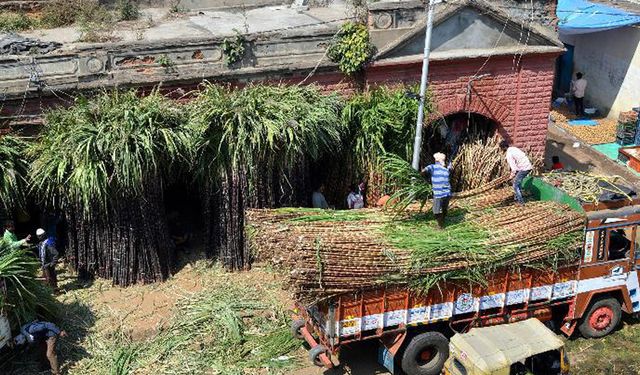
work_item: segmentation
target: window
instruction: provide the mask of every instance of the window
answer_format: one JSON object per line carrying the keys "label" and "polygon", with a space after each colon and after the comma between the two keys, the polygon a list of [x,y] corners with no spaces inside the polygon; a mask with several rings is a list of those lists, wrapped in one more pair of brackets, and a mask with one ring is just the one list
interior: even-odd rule
{"label": "window", "polygon": [[633,236],[633,228],[630,227],[626,228],[618,228],[609,230],[609,260],[618,260],[628,258],[630,257],[630,253]]}

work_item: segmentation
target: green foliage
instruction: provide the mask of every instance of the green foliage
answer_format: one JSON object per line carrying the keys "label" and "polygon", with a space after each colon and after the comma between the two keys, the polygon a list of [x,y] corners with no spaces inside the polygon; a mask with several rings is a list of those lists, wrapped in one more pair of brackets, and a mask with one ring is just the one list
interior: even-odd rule
{"label": "green foliage", "polygon": [[279,373],[278,369],[293,364],[290,359],[276,360],[281,356],[291,352],[300,346],[300,342],[291,336],[287,324],[288,318],[282,309],[273,310],[275,304],[267,304],[256,290],[248,290],[235,284],[231,284],[224,288],[218,288],[195,295],[179,303],[178,312],[168,328],[157,336],[142,345],[130,344],[120,350],[114,360],[115,364],[128,369],[147,368],[153,364],[162,364],[161,367],[176,374],[210,373],[219,374],[235,374],[256,373],[263,368],[269,373]]}
{"label": "green foliage", "polygon": [[37,26],[37,21],[34,19],[23,13],[9,12],[0,12],[0,32],[13,32],[26,30]]}
{"label": "green foliage", "polygon": [[28,171],[28,165],[25,154],[27,144],[22,139],[12,136],[0,136],[0,208],[6,212],[11,212],[17,208],[24,208],[25,204],[26,178]]}
{"label": "green foliage", "polygon": [[27,250],[13,249],[0,239],[0,280],[5,284],[7,292],[6,297],[0,292],[0,311],[7,313],[14,329],[36,318],[50,319],[56,315],[57,309],[50,290],[36,279],[36,273],[39,268],[39,263]]}
{"label": "green foliage", "polygon": [[162,66],[166,68],[170,68],[176,65],[175,64],[166,54],[161,54],[156,60],[157,63]]}
{"label": "green foliage", "polygon": [[233,38],[225,38],[222,45],[222,49],[225,61],[227,66],[231,66],[238,62],[242,60],[245,50],[246,39],[238,30],[234,30],[236,34]]}
{"label": "green foliage", "polygon": [[[353,96],[347,103],[342,112],[342,120],[348,128],[349,138],[352,142],[350,149],[352,153],[358,157],[360,163],[365,166],[372,162],[376,162],[378,157],[386,153],[394,153],[405,159],[409,159],[412,153],[413,140],[415,132],[415,121],[417,117],[418,102],[414,99],[405,95],[406,88],[400,87],[393,89],[381,86],[367,92]],[[427,104],[426,113],[432,110]]]}
{"label": "green foliage", "polygon": [[386,204],[393,209],[401,212],[414,202],[419,202],[422,209],[432,194],[432,189],[431,185],[420,172],[415,170],[407,161],[394,154],[386,154],[380,158],[387,184],[387,189],[394,192]]}
{"label": "green foliage", "polygon": [[140,14],[138,3],[134,0],[118,0],[116,7],[116,10],[119,16],[119,19],[126,21],[135,20],[139,18]]}
{"label": "green foliage", "polygon": [[111,14],[107,9],[100,5],[98,1],[94,0],[53,0],[46,2],[42,10],[41,20],[42,26],[53,28],[71,25],[75,23],[96,24],[103,24],[113,21]]}
{"label": "green foliage", "polygon": [[360,71],[371,59],[375,53],[375,47],[370,43],[369,32],[367,26],[361,23],[347,22],[341,28],[337,34],[335,39],[329,47],[327,54],[330,59],[339,65],[339,69],[345,74],[350,75]]}
{"label": "green foliage", "polygon": [[315,159],[324,153],[336,150],[339,146],[342,134],[338,114],[341,107],[341,99],[336,95],[324,95],[314,86],[249,86],[241,90],[232,91],[227,87],[208,84],[195,101],[191,110],[193,123],[199,132],[197,151],[201,174],[217,173],[221,168],[242,166],[255,166],[267,160],[278,166],[292,163],[302,156]]}
{"label": "green foliage", "polygon": [[156,91],[143,98],[138,97],[134,90],[123,92],[105,92],[91,99],[78,98],[73,106],[48,113],[41,139],[31,147],[29,152],[35,158],[30,171],[32,187],[47,203],[54,205],[58,202],[78,202],[88,214],[95,207],[106,213],[110,200],[123,196],[143,196],[145,187],[148,181],[164,174],[175,164],[189,159],[190,138],[183,112],[171,101],[163,97]]}

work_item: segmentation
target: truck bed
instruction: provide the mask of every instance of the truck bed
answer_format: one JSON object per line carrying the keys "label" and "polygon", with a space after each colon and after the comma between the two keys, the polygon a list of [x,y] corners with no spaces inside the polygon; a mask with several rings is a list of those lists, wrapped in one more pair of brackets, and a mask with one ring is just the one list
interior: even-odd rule
{"label": "truck bed", "polygon": [[379,337],[386,332],[404,328],[411,325],[420,325],[448,321],[454,324],[476,321],[481,325],[492,325],[491,318],[510,316],[514,321],[524,317],[529,309],[560,302],[576,295],[577,265],[562,268],[556,271],[528,269],[519,271],[503,271],[495,273],[488,281],[486,286],[477,285],[473,286],[451,283],[441,283],[425,295],[416,294],[407,287],[383,287],[358,293],[343,294],[309,306],[299,306],[314,323],[314,330],[334,347],[353,341]]}

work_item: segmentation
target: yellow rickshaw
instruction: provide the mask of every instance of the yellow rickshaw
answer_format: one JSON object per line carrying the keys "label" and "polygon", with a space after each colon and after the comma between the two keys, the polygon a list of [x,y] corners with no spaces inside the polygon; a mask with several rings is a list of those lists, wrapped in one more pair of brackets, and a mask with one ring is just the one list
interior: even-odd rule
{"label": "yellow rickshaw", "polygon": [[522,375],[526,374],[563,375],[569,374],[569,364],[564,349],[564,342],[555,334],[537,319],[533,318],[520,322],[481,328],[473,328],[467,333],[454,335],[450,341],[450,355],[444,367],[444,374],[449,375]]}

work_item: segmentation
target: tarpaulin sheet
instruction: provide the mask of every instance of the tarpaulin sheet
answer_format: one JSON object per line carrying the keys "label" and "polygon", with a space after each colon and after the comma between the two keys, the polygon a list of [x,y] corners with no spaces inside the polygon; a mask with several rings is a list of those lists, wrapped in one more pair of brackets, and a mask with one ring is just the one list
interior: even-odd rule
{"label": "tarpaulin sheet", "polygon": [[623,10],[597,3],[593,3],[585,0],[559,0],[557,8],[558,24],[559,30],[561,34],[582,34],[608,30],[640,23],[640,15],[631,13]]}

